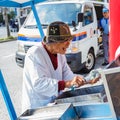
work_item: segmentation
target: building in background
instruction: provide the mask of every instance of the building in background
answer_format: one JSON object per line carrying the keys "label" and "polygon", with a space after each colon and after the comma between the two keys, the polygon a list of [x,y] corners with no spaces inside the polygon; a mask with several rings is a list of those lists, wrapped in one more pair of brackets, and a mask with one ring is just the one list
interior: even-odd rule
{"label": "building in background", "polygon": [[26,7],[28,8],[18,8],[17,14],[18,12],[17,17],[18,19],[19,17],[20,22],[20,26],[23,24],[27,16],[30,12],[31,11],[31,7]]}
{"label": "building in background", "polygon": [[[17,20],[19,24],[19,26],[21,26],[29,13],[31,9],[32,8],[29,7],[25,8],[6,8],[8,17],[8,22],[11,22],[11,20],[16,21]],[[4,16],[5,12],[3,7],[0,7],[0,25],[5,25],[5,14]]]}

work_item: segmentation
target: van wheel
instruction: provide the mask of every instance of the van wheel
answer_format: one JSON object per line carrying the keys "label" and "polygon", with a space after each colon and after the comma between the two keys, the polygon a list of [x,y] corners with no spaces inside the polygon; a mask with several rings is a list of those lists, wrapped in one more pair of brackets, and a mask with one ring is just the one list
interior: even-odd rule
{"label": "van wheel", "polygon": [[83,69],[84,72],[88,73],[89,72],[94,68],[95,64],[95,58],[94,51],[92,50],[90,50],[87,56],[87,59],[85,65]]}

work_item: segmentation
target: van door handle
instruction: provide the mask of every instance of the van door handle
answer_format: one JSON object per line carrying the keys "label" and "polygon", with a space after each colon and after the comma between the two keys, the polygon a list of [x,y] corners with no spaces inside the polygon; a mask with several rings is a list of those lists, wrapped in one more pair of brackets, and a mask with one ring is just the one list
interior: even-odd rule
{"label": "van door handle", "polygon": [[96,31],[96,30],[94,30],[93,32],[95,35]]}

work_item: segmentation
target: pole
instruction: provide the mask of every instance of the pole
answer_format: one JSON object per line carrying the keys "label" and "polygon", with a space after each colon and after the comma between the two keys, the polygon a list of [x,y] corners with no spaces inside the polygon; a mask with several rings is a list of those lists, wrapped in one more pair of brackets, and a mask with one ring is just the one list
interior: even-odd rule
{"label": "pole", "polygon": [[120,44],[120,17],[119,10],[120,6],[119,8],[120,4],[120,0],[110,0],[109,6],[110,4],[110,29],[109,44],[109,60],[111,61],[115,58],[115,54],[116,50]]}
{"label": "pole", "polygon": [[7,31],[7,37],[11,36],[10,35],[9,25],[8,20],[7,8],[4,8],[4,12],[5,20],[5,24]]}

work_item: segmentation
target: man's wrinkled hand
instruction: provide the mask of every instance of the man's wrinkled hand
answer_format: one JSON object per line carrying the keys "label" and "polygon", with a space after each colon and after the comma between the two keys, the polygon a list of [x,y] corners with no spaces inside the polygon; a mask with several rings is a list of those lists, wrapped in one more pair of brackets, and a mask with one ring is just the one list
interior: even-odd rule
{"label": "man's wrinkled hand", "polygon": [[84,78],[80,76],[75,76],[73,80],[71,82],[71,86],[79,87],[83,85],[84,85]]}
{"label": "man's wrinkled hand", "polygon": [[91,80],[87,81],[86,80],[84,84],[93,84],[97,82],[98,82],[101,77],[100,75],[99,77],[97,77]]}

